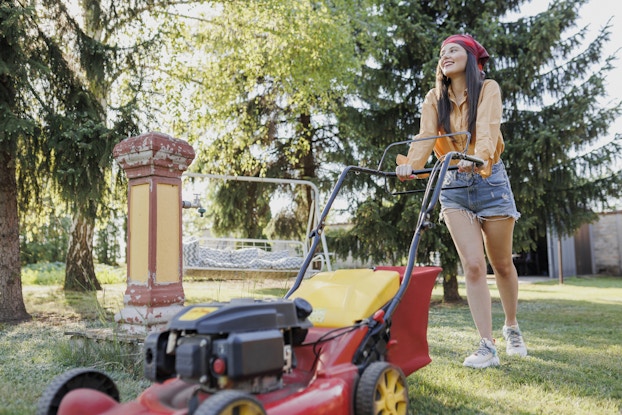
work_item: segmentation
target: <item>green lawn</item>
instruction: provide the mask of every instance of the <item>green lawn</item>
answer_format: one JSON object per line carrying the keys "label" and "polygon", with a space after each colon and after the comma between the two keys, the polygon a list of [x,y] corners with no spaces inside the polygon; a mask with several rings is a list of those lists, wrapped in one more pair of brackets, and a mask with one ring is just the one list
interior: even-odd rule
{"label": "green lawn", "polygon": [[461,367],[462,360],[473,351],[478,339],[467,306],[437,306],[430,309],[428,336],[433,363],[409,377],[414,414],[622,414],[622,278],[570,278],[562,285],[552,282],[520,285],[520,309],[519,320],[529,351],[528,358],[507,357],[501,333],[503,314],[497,291],[493,290],[493,320],[501,363],[499,368],[477,370]]}
{"label": "green lawn", "polygon": [[[475,370],[462,367],[463,358],[472,352],[478,340],[467,306],[438,304],[442,288],[435,288],[433,305],[430,310],[428,335],[432,363],[409,377],[411,407],[414,414],[622,414],[622,278],[595,277],[591,278],[567,278],[563,286],[553,282],[521,284],[519,321],[529,348],[529,356],[525,358],[505,356],[501,330],[503,316],[497,293],[493,286],[493,315],[501,361],[500,368]],[[76,350],[64,332],[109,325],[115,311],[121,306],[125,284],[106,284],[103,291],[91,296],[65,295],[58,285],[25,285],[24,291],[27,307],[35,320],[19,325],[0,325],[0,414],[32,414],[39,396],[54,376],[76,366],[94,366],[107,372],[118,384],[123,401],[131,400],[150,384],[142,378],[140,351],[119,344]],[[184,284],[188,302],[223,300],[235,296],[281,295],[286,285],[284,281],[255,281],[221,281],[193,282]]]}

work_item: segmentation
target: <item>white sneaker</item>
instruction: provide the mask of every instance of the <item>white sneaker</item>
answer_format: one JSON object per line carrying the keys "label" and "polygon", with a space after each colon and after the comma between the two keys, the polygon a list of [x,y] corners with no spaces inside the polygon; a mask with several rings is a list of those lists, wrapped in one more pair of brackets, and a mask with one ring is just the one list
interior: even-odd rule
{"label": "white sneaker", "polygon": [[506,342],[506,351],[508,355],[517,355],[523,357],[527,356],[527,349],[525,343],[518,325],[511,326],[507,326],[503,325],[503,336]]}
{"label": "white sneaker", "polygon": [[478,350],[464,360],[463,366],[474,368],[484,368],[492,366],[497,366],[500,364],[495,345],[493,341],[486,339],[481,339]]}

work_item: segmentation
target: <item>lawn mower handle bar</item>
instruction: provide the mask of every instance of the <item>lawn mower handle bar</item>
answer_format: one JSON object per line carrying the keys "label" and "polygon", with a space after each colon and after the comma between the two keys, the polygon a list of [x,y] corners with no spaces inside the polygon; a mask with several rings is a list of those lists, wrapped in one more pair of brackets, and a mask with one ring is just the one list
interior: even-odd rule
{"label": "lawn mower handle bar", "polygon": [[[421,231],[426,227],[426,221],[437,202],[440,194],[441,186],[433,186],[433,182],[442,182],[446,173],[449,169],[455,170],[458,166],[450,166],[451,161],[455,159],[462,159],[474,162],[478,165],[484,164],[479,158],[459,152],[450,152],[440,161],[436,163],[434,167],[415,171],[414,174],[426,173],[430,174],[419,217],[409,251],[407,266],[402,283],[395,298],[398,301],[392,301],[385,315],[389,319],[401,299],[410,281]],[[312,261],[324,230],[326,218],[346,178],[349,173],[362,173],[384,177],[396,177],[396,173],[392,171],[385,171],[352,165],[346,167],[341,173],[337,182],[318,220],[317,226],[308,234],[312,242],[304,261],[293,284],[283,298],[289,298],[300,286]],[[384,154],[379,166],[385,158]]]}
{"label": "lawn mower handle bar", "polygon": [[[465,147],[463,151],[456,154],[461,154],[467,156],[470,143],[471,139],[471,133],[467,131],[459,131],[459,132],[444,134],[435,136],[423,137],[395,142],[388,145],[385,149],[378,165],[377,171],[381,171],[389,150],[394,147],[407,144],[410,145],[416,142],[426,141],[431,140],[435,140],[440,138],[444,138],[458,136],[466,136],[466,140]],[[477,160],[470,160],[477,163],[481,162],[483,165],[483,160],[475,158]],[[422,170],[422,172],[425,173],[427,169]],[[417,172],[412,172],[415,174],[420,174]]]}
{"label": "lawn mower handle bar", "polygon": [[[452,152],[445,155],[454,160],[458,159],[473,162],[477,167],[481,167],[485,162],[480,158],[475,156],[469,155],[459,152]],[[424,174],[428,174],[432,172],[433,168],[423,168],[425,169],[412,170],[411,174],[415,175]],[[396,172],[382,172],[384,176],[389,177],[397,177]],[[449,165],[448,170],[458,170],[458,165],[450,166]]]}

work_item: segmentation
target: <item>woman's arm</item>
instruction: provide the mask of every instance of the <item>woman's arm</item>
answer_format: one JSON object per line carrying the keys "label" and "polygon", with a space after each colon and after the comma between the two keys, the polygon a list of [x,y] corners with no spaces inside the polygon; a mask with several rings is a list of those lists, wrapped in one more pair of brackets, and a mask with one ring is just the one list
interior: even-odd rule
{"label": "woman's arm", "polygon": [[[422,107],[420,127],[420,131],[415,138],[419,138],[435,136],[439,134],[438,129],[437,100],[434,89],[429,91],[424,100]],[[407,164],[409,164],[416,170],[424,167],[433,150],[436,140],[424,140],[413,142],[410,147],[407,157]],[[400,159],[398,164],[405,164],[399,162],[404,160]]]}
{"label": "woman's arm", "polygon": [[492,80],[486,80],[483,85],[481,90],[477,113],[476,126],[476,139],[474,151],[475,155],[485,161],[490,168],[494,162],[495,154],[498,150],[498,144],[503,145],[502,141],[500,128],[503,108],[500,88],[496,81]]}

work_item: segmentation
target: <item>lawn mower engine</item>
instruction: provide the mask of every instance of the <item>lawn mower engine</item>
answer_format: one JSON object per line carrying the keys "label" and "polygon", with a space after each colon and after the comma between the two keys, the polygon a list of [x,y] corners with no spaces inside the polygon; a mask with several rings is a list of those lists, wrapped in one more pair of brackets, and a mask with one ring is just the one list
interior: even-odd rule
{"label": "lawn mower engine", "polygon": [[272,300],[235,299],[225,303],[210,303],[186,307],[170,321],[165,331],[148,335],[144,345],[144,365],[145,377],[157,383],[173,377],[178,377],[187,382],[199,384],[204,391],[212,393],[224,389],[235,389],[253,393],[265,393],[282,387],[282,376],[296,366],[293,347],[303,342],[311,323],[307,318],[312,312],[312,306],[302,298],[291,300],[284,299]]}

